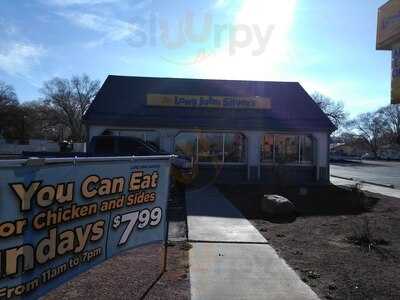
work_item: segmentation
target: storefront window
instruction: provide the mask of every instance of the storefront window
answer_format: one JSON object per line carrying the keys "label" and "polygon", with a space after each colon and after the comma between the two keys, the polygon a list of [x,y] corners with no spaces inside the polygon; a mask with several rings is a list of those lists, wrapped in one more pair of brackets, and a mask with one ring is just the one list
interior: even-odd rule
{"label": "storefront window", "polygon": [[292,163],[311,164],[313,160],[313,144],[311,136],[300,135],[300,136],[284,134],[266,134],[263,138],[261,148],[261,162],[280,163]]}
{"label": "storefront window", "polygon": [[198,154],[199,162],[222,162],[223,158],[223,135],[216,133],[200,133],[198,140]]}
{"label": "storefront window", "polygon": [[237,133],[227,133],[224,137],[224,162],[235,162],[233,163],[241,162],[245,162],[245,138],[243,134]]}
{"label": "storefront window", "polygon": [[299,160],[299,136],[283,135],[275,135],[275,163],[297,163]]}
{"label": "storefront window", "polygon": [[313,145],[312,138],[309,136],[302,136],[301,139],[301,163],[306,164],[312,163],[313,159]]}
{"label": "storefront window", "polygon": [[177,155],[181,155],[186,156],[193,159],[195,162],[197,159],[197,134],[193,133],[182,132],[175,137],[175,152]]}
{"label": "storefront window", "polygon": [[181,155],[186,155],[201,163],[212,163],[216,162],[220,163],[224,162],[229,163],[245,163],[246,159],[246,147],[245,136],[240,133],[224,133],[202,132],[197,133],[191,132],[180,132],[175,138],[175,153]]}
{"label": "storefront window", "polygon": [[261,153],[262,157],[262,161],[267,162],[273,162],[274,154],[274,136],[272,135],[265,135],[263,138],[262,145],[262,149]]}

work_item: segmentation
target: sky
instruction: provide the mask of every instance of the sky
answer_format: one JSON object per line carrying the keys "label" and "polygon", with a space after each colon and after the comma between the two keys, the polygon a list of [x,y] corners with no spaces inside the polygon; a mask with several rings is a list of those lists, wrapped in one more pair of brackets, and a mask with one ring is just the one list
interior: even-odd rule
{"label": "sky", "polygon": [[377,10],[387,0],[337,0],[333,1],[309,0],[168,0],[0,0],[0,80],[14,87],[21,102],[40,99],[42,83],[54,77],[68,78],[84,73],[103,82],[109,74],[119,75],[194,78],[256,80],[271,81],[298,81],[310,94],[316,91],[344,103],[351,117],[390,104],[390,51],[376,51],[376,33]]}

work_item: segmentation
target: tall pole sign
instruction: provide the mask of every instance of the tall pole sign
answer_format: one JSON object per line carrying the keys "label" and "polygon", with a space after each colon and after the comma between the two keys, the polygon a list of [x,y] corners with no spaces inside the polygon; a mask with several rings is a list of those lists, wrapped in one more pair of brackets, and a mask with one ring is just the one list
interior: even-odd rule
{"label": "tall pole sign", "polygon": [[392,50],[392,65],[391,88],[391,104],[400,104],[400,0],[390,0],[379,8],[378,14],[377,37],[377,44],[376,46],[377,50]]}

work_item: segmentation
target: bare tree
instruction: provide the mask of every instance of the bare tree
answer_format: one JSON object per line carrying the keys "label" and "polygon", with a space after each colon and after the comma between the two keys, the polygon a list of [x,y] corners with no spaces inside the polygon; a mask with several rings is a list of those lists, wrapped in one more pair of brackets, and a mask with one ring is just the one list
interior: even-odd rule
{"label": "bare tree", "polygon": [[316,92],[311,95],[311,96],[316,103],[321,109],[328,117],[337,128],[341,127],[345,122],[347,118],[347,114],[345,111],[343,102],[335,101],[332,99],[317,92]]}
{"label": "bare tree", "polygon": [[383,118],[387,121],[390,132],[391,137],[394,142],[400,145],[400,105],[389,105],[379,110]]}
{"label": "bare tree", "polygon": [[24,123],[26,135],[30,138],[47,139],[56,141],[60,140],[57,129],[56,125],[51,122],[50,118],[53,113],[52,108],[47,105],[42,101],[36,100],[37,101],[25,102],[20,105],[20,109],[23,113],[24,117]]}
{"label": "bare tree", "polygon": [[17,96],[15,91],[12,86],[0,81],[0,134],[7,138],[12,139],[19,137],[20,133],[16,128],[18,124],[21,120],[21,113],[19,109],[19,104]]}
{"label": "bare tree", "polygon": [[385,136],[388,129],[388,123],[381,117],[379,113],[375,112],[373,113],[365,113],[361,114],[353,120],[349,122],[349,127],[353,128],[359,136],[366,144],[370,149],[373,154],[378,158],[378,151],[385,142]]}
{"label": "bare tree", "polygon": [[41,92],[44,96],[44,103],[48,110],[47,115],[50,124],[53,126],[61,125],[69,132],[70,138],[74,141],[79,142],[84,141],[85,135],[82,119],[84,114],[99,90],[100,84],[99,80],[92,80],[86,75],[75,76],[70,79],[55,78],[49,81],[45,82]]}
{"label": "bare tree", "polygon": [[17,105],[18,105],[18,99],[15,91],[13,87],[1,81],[0,82],[0,107],[3,108],[4,106]]}

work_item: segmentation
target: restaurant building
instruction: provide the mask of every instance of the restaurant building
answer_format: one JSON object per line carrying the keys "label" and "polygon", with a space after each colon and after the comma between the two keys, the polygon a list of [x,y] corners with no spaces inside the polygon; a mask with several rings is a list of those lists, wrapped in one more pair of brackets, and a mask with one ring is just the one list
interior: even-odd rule
{"label": "restaurant building", "polygon": [[292,184],[321,183],[329,183],[329,136],[336,128],[298,82],[277,82],[189,79],[108,76],[84,118],[87,129],[88,142],[93,137],[104,133],[123,136],[134,136],[157,145],[166,151],[190,157],[198,167],[200,177],[214,177],[217,182],[241,183],[256,182]]}

